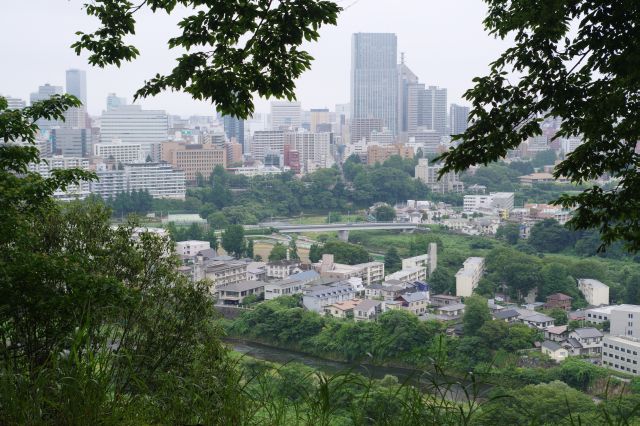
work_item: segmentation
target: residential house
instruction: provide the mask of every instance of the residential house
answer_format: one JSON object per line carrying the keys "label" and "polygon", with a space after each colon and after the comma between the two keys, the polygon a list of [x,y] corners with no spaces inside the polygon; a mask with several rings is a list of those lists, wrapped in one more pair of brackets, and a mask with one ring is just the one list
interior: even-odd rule
{"label": "residential house", "polygon": [[519,313],[518,321],[519,321],[531,327],[541,330],[554,326],[554,319],[546,315],[533,311],[525,309],[516,308],[515,310]]}
{"label": "residential house", "polygon": [[502,321],[509,323],[512,323],[516,321],[520,315],[519,312],[513,309],[505,309],[501,310],[498,310],[493,313],[493,317],[495,320]]}
{"label": "residential house", "polygon": [[561,326],[556,326],[547,328],[544,333],[545,339],[550,340],[556,342],[561,342],[565,341],[568,337],[569,333],[568,332],[568,328],[565,324]]}
{"label": "residential house", "polygon": [[604,335],[598,329],[591,327],[579,328],[569,333],[569,337],[567,341],[570,345],[569,350],[572,355],[577,355],[600,356],[602,349],[602,342]]}
{"label": "residential house", "polygon": [[572,297],[562,293],[556,293],[551,295],[547,296],[545,308],[550,309],[561,309],[567,311],[571,310]]}
{"label": "residential house", "polygon": [[362,301],[359,299],[352,299],[339,302],[329,305],[324,308],[324,314],[343,319],[350,318],[354,318],[354,308]]}
{"label": "residential house", "polygon": [[363,300],[354,307],[354,320],[359,321],[373,320],[377,319],[383,310],[384,305],[382,301],[368,300]]}
{"label": "residential house", "polygon": [[462,297],[458,296],[449,295],[441,294],[436,295],[432,295],[430,299],[431,305],[437,307],[451,305],[460,304],[462,301]]}
{"label": "residential house", "polygon": [[218,286],[216,290],[216,295],[219,304],[226,305],[237,305],[242,304],[247,296],[254,295],[258,296],[264,293],[265,283],[261,281],[242,281],[240,282]]}
{"label": "residential house", "polygon": [[416,292],[412,293],[406,293],[399,296],[394,301],[400,302],[403,309],[407,310],[417,315],[421,315],[426,313],[429,305],[429,292]]}
{"label": "residential house", "polygon": [[541,345],[541,352],[551,357],[555,362],[560,362],[567,358],[569,354],[567,349],[562,346],[558,343],[554,341],[548,340],[544,340]]}
{"label": "residential house", "polygon": [[459,304],[449,305],[437,307],[435,310],[435,318],[439,320],[445,321],[456,320],[461,319],[464,313],[465,305],[461,303]]}

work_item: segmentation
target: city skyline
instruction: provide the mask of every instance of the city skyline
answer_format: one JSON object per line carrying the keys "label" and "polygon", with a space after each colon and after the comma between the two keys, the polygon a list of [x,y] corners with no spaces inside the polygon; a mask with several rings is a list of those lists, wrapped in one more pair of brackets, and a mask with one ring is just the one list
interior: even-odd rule
{"label": "city skyline", "polygon": [[[407,0],[401,9],[386,0],[364,0],[357,2],[337,1],[346,10],[341,14],[337,27],[323,27],[319,42],[306,46],[315,58],[311,69],[299,79],[297,93],[303,109],[330,108],[349,101],[350,81],[351,34],[358,32],[394,32],[398,38],[398,55],[404,51],[406,62],[424,84],[445,87],[449,90],[449,103],[467,104],[461,97],[463,92],[471,86],[471,78],[487,73],[489,62],[494,59],[506,44],[485,34],[482,25],[486,7],[481,0],[469,0],[465,8],[428,1]],[[0,45],[7,56],[23,67],[4,67],[0,72],[0,94],[25,99],[41,85],[65,86],[65,70],[75,68],[87,71],[88,99],[88,110],[91,115],[99,115],[106,107],[107,93],[115,93],[131,102],[134,91],[141,86],[144,80],[173,66],[173,58],[180,52],[167,52],[165,42],[172,34],[168,29],[174,28],[175,18],[147,13],[139,16],[139,35],[132,40],[141,50],[142,56],[133,63],[105,69],[94,68],[87,65],[86,57],[77,57],[69,46],[75,41],[75,31],[95,29],[96,22],[81,10],[82,0],[56,3],[35,0],[27,4],[11,4],[7,13],[0,17],[0,23],[5,29],[21,32],[21,22],[29,22],[36,27],[43,27],[53,20],[61,24],[44,39],[26,34],[20,40],[1,40]],[[199,114],[214,114],[208,103],[193,101],[187,94],[165,93],[153,98],[143,100],[138,103],[148,109],[164,109],[169,113],[184,116]],[[269,113],[270,106],[268,100],[256,100],[256,112]],[[33,45],[37,44],[42,52],[46,52],[46,66],[43,66],[43,55],[33,55]],[[430,14],[410,13],[412,11],[429,10]]]}

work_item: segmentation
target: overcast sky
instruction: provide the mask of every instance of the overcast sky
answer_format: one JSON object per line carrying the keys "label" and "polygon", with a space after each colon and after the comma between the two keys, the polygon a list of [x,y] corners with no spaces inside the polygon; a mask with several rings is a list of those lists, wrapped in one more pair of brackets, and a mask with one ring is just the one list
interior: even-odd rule
{"label": "overcast sky", "polygon": [[[395,32],[398,36],[398,52],[405,52],[406,62],[425,84],[449,88],[449,102],[464,103],[461,96],[471,85],[472,77],[487,74],[488,65],[506,46],[505,42],[496,40],[485,33],[482,24],[486,5],[480,0],[337,0],[340,5],[348,8],[341,14],[337,26],[322,28],[320,41],[307,47],[315,59],[312,69],[299,80],[297,92],[304,109],[327,107],[333,110],[335,104],[349,102],[350,38],[353,32]],[[76,39],[75,32],[79,30],[89,32],[97,25],[94,19],[85,15],[81,7],[86,0],[2,0],[0,19],[0,52],[2,59],[0,69],[0,94],[27,99],[43,83],[65,86],[65,69],[78,68],[87,70],[88,92],[88,109],[91,114],[99,114],[105,107],[106,93],[113,92],[130,99],[146,78],[171,70],[176,53],[167,50],[166,40],[177,33],[177,17],[147,13],[138,16],[137,36],[131,40],[141,50],[141,56],[133,63],[106,69],[89,67],[85,56],[78,57],[69,47]],[[168,93],[139,102],[146,108],[164,109],[171,113],[185,116],[193,114],[212,114],[211,104],[193,100],[185,94]],[[269,101],[258,100],[257,112],[268,112]]]}

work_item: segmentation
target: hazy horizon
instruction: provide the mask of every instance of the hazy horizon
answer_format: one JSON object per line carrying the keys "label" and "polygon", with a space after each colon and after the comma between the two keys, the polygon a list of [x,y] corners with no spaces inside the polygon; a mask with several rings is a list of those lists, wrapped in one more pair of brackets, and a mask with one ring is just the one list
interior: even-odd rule
{"label": "hazy horizon", "polygon": [[[506,43],[491,37],[485,32],[482,23],[486,9],[482,0],[465,0],[443,4],[434,0],[404,0],[400,2],[385,0],[344,0],[338,2],[345,10],[339,18],[337,26],[322,28],[320,41],[306,46],[315,59],[311,69],[297,81],[297,96],[304,109],[328,107],[333,111],[335,104],[349,102],[349,90],[351,34],[357,32],[392,32],[398,34],[398,52],[404,52],[407,65],[428,85],[435,85],[448,88],[448,103],[465,103],[461,96],[471,85],[471,78],[488,73],[488,65],[504,48]],[[0,47],[8,64],[20,64],[0,68],[0,94],[26,99],[42,84],[65,86],[65,69],[76,68],[87,70],[88,111],[96,116],[104,109],[107,94],[113,92],[131,102],[133,94],[147,79],[158,73],[169,71],[178,52],[167,51],[166,41],[178,32],[176,24],[181,15],[170,17],[163,13],[145,13],[138,16],[137,35],[128,41],[140,48],[141,55],[135,62],[104,69],[88,66],[86,55],[76,56],[70,46],[76,39],[75,31],[93,31],[98,23],[81,9],[84,0],[28,0],[21,2],[11,2],[0,17],[0,25],[3,30]],[[146,108],[159,109],[181,116],[214,114],[215,110],[207,102],[195,101],[185,94],[169,92],[137,102]],[[269,101],[257,99],[256,112],[269,112]]]}

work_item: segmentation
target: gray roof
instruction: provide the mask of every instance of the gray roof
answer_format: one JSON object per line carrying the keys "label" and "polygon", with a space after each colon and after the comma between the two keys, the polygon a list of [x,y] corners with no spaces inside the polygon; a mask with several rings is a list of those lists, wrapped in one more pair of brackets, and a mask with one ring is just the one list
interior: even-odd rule
{"label": "gray roof", "polygon": [[289,282],[300,281],[311,281],[321,276],[315,271],[311,270],[309,271],[305,271],[301,272],[291,275],[283,281]]}
{"label": "gray roof", "polygon": [[357,305],[356,305],[354,309],[362,311],[368,311],[380,305],[381,305],[382,302],[373,300],[371,300],[365,299],[367,300],[363,300]]}
{"label": "gray roof", "polygon": [[546,340],[542,342],[541,346],[554,352],[562,348],[562,346],[554,341]]}
{"label": "gray roof", "polygon": [[217,291],[233,291],[240,292],[249,290],[253,289],[257,289],[265,286],[265,283],[261,281],[241,281],[241,282],[229,284],[222,286],[217,286]]}
{"label": "gray roof", "polygon": [[583,345],[578,341],[574,338],[570,338],[566,340],[566,343],[574,348],[583,348]]}
{"label": "gray roof", "polygon": [[584,328],[578,328],[573,331],[581,338],[590,338],[603,337],[603,333],[598,330],[598,329],[591,327],[588,327]]}
{"label": "gray roof", "polygon": [[352,285],[348,283],[344,282],[336,285],[319,285],[311,287],[304,293],[304,297],[326,297],[332,294],[349,293],[353,293],[354,291]]}
{"label": "gray roof", "polygon": [[520,316],[520,313],[515,310],[511,309],[503,309],[505,310],[501,310],[494,313],[494,317],[497,319],[503,319],[514,318]]}
{"label": "gray roof", "polygon": [[465,305],[461,303],[457,303],[459,304],[448,305],[442,306],[437,308],[437,311],[444,311],[446,312],[451,311],[455,311],[460,310],[465,308]]}
{"label": "gray roof", "polygon": [[522,318],[524,320],[530,322],[534,322],[538,323],[549,322],[554,321],[554,319],[546,315],[542,314],[533,314],[535,315],[526,316]]}
{"label": "gray roof", "polygon": [[416,292],[412,293],[406,293],[401,296],[405,301],[409,302],[413,302],[428,299],[429,297],[429,293],[427,292]]}

